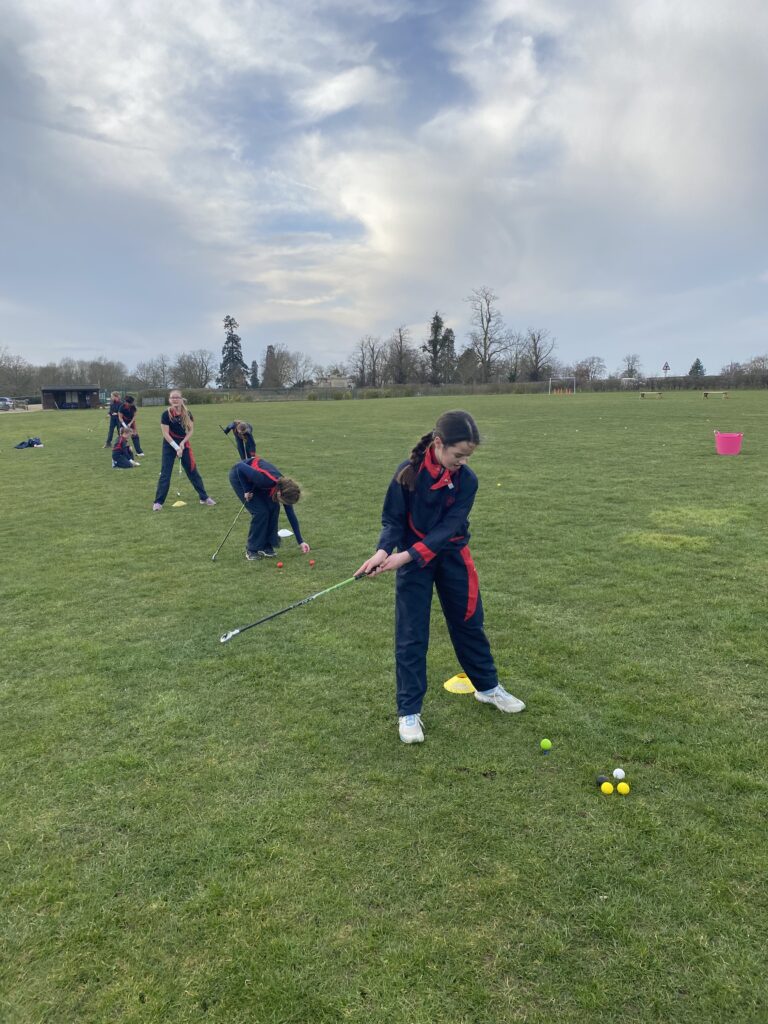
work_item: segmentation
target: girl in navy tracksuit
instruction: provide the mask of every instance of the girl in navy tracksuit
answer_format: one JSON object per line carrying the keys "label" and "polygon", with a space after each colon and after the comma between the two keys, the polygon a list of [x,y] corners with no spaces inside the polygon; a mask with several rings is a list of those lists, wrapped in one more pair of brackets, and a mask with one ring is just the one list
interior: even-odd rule
{"label": "girl in navy tracksuit", "polygon": [[134,397],[128,394],[121,405],[118,413],[121,427],[129,430],[131,434],[137,457],[143,457],[145,453],[143,452],[137,430],[136,421],[136,407]]}
{"label": "girl in navy tracksuit", "polygon": [[133,468],[141,464],[133,458],[133,452],[131,446],[132,433],[130,429],[126,428],[121,428],[118,438],[112,450],[112,468],[125,469]]}
{"label": "girl in navy tracksuit", "polygon": [[161,429],[163,436],[161,470],[152,511],[161,510],[169,489],[171,477],[177,458],[181,460],[181,464],[190,482],[198,493],[201,504],[211,506],[216,504],[215,500],[208,496],[202,479],[197,469],[190,442],[194,427],[193,417],[187,409],[180,390],[173,390],[169,396],[169,408],[164,411],[161,417]]}
{"label": "girl in navy tracksuit", "polygon": [[119,411],[122,404],[122,399],[119,392],[113,391],[111,395],[110,403],[108,412],[109,420],[109,430],[107,439],[103,447],[108,448],[112,446],[112,439],[116,431],[119,433],[120,426]]}
{"label": "girl in navy tracksuit", "polygon": [[372,575],[396,569],[395,641],[399,735],[405,744],[424,741],[421,717],[422,704],[427,688],[426,665],[432,592],[436,588],[457,658],[475,688],[475,698],[507,712],[523,711],[525,705],[499,685],[497,670],[483,626],[483,609],[475,567],[469,549],[469,515],[479,485],[475,473],[465,464],[481,440],[476,423],[466,411],[452,411],[441,416],[433,430],[423,436],[412,451],[409,460],[399,466],[385,496],[378,550],[358,570]]}
{"label": "girl in navy tracksuit", "polygon": [[229,479],[235,493],[251,514],[251,522],[244,556],[250,561],[263,557],[274,557],[280,542],[277,530],[280,507],[284,508],[297,542],[304,554],[309,553],[311,547],[302,538],[298,519],[292,506],[299,500],[301,493],[298,483],[283,475],[276,467],[259,456],[250,460],[237,463],[230,471]]}
{"label": "girl in navy tracksuit", "polygon": [[253,429],[252,425],[244,421],[235,420],[228,424],[223,430],[227,435],[233,430],[235,440],[241,459],[243,461],[254,458],[256,454],[256,447],[253,435]]}

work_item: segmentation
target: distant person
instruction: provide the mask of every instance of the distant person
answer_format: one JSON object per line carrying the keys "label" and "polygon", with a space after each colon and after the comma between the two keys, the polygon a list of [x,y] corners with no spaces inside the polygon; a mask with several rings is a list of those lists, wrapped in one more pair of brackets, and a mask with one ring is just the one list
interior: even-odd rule
{"label": "distant person", "polygon": [[279,508],[284,507],[289,522],[302,553],[308,554],[311,546],[302,539],[298,518],[292,506],[300,500],[301,493],[299,485],[293,480],[282,475],[278,468],[259,456],[247,461],[242,461],[233,466],[229,474],[230,483],[237,496],[251,514],[251,522],[245,550],[246,560],[275,557],[277,548],[281,542],[278,532]]}
{"label": "distant person", "polygon": [[499,683],[497,670],[483,626],[484,617],[476,570],[469,549],[469,516],[478,487],[477,477],[466,463],[480,442],[478,427],[469,412],[453,411],[442,414],[433,430],[422,436],[408,459],[398,467],[385,496],[378,550],[357,570],[375,575],[396,569],[395,616],[396,696],[400,740],[405,743],[423,742],[422,704],[427,690],[427,658],[432,591],[436,588],[457,659],[475,688],[475,698],[506,712],[521,712],[526,705],[506,691]]}
{"label": "distant person", "polygon": [[134,397],[127,394],[119,410],[119,416],[121,428],[126,428],[130,431],[137,457],[143,457],[145,453],[142,450],[139,436],[136,424],[136,416],[137,410]]}
{"label": "distant person", "polygon": [[227,434],[234,430],[234,437],[241,459],[244,460],[254,458],[256,454],[256,447],[253,435],[253,426],[245,421],[235,420],[222,429]]}
{"label": "distant person", "polygon": [[107,439],[103,447],[109,449],[112,445],[112,440],[115,433],[119,433],[120,425],[119,413],[122,402],[120,392],[114,390],[111,394],[110,403],[108,408],[109,428]]}
{"label": "distant person", "polygon": [[208,496],[201,476],[197,469],[190,442],[194,429],[193,417],[186,407],[185,401],[180,391],[176,389],[169,394],[169,407],[161,414],[161,429],[163,436],[160,477],[152,510],[157,511],[161,510],[168,492],[176,458],[180,459],[188,479],[198,494],[201,505],[216,506],[215,500]]}
{"label": "distant person", "polygon": [[134,454],[131,446],[132,434],[131,430],[126,427],[122,427],[119,432],[118,438],[112,449],[112,468],[125,469],[130,469],[141,465],[134,458]]}

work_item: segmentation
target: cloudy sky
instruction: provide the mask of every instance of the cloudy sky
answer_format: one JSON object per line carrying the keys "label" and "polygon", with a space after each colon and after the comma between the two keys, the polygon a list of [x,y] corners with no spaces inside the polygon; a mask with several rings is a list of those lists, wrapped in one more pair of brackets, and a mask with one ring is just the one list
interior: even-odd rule
{"label": "cloudy sky", "polygon": [[0,345],[37,363],[69,356],[120,358],[130,367],[154,354],[222,346],[224,315],[236,316],[248,362],[276,342],[326,363],[346,358],[362,334],[386,336],[403,323],[420,342],[436,309],[462,342],[469,327],[466,297],[478,285],[492,286],[510,328],[544,327],[556,336],[561,361],[599,355],[613,371],[626,353],[638,353],[648,374],[667,361],[681,373],[699,356],[709,370],[768,351],[768,158],[768,4],[759,0],[150,0],[0,0]]}

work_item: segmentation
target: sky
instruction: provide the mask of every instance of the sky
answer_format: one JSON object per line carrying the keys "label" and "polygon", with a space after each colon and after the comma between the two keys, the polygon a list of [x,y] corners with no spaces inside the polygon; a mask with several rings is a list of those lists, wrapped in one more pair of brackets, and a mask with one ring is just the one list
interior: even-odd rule
{"label": "sky", "polygon": [[612,373],[631,352],[650,376],[669,361],[673,373],[685,373],[698,357],[709,371],[768,352],[768,60],[768,3],[758,0],[252,0],[0,0],[0,346],[38,365],[67,357],[120,359],[130,368],[156,354],[222,348],[224,316],[237,318],[245,360],[260,359],[268,344],[281,344],[324,365],[346,360],[364,334],[386,338],[402,324],[419,345],[436,310],[455,331],[460,350],[471,327],[467,298],[475,287],[491,287],[509,329],[543,328],[557,339],[556,355],[564,364],[598,355]]}

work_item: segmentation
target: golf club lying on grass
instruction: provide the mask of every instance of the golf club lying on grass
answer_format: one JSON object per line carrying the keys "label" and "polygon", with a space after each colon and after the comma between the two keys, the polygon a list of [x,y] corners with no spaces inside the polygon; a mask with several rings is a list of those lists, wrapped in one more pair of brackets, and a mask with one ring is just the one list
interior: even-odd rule
{"label": "golf club lying on grass", "polygon": [[245,507],[245,503],[243,503],[236,515],[234,520],[223,539],[212,556],[212,560],[215,561],[217,555],[223,546],[233,529],[240,515]]}
{"label": "golf club lying on grass", "polygon": [[363,573],[351,577],[326,589],[311,595],[280,610],[245,626],[231,631],[221,635],[220,640],[222,644],[227,642],[237,635],[301,606],[307,604],[316,599],[332,591],[348,584],[366,577],[369,573]]}

